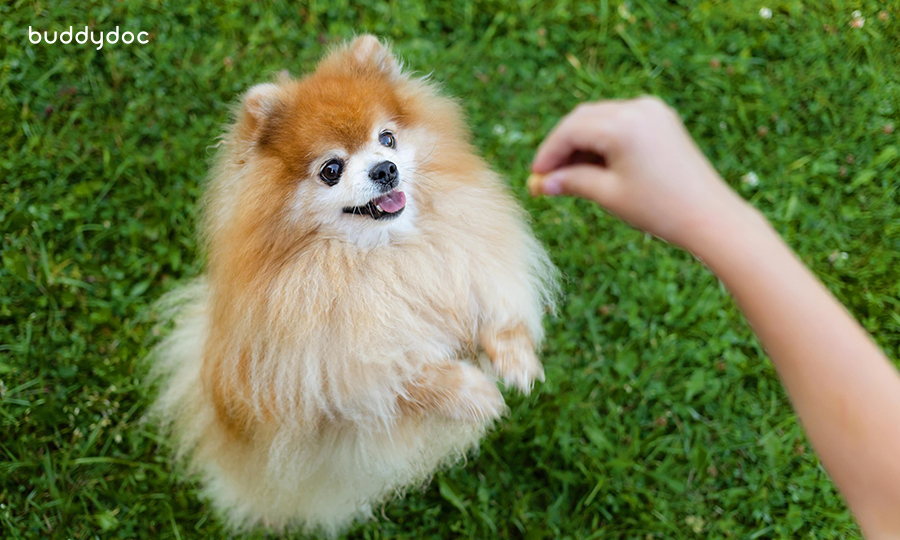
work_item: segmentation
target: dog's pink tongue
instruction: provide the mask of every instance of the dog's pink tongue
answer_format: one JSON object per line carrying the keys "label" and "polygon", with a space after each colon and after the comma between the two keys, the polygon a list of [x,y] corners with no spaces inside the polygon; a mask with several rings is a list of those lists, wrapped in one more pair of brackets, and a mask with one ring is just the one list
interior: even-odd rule
{"label": "dog's pink tongue", "polygon": [[374,203],[379,205],[384,212],[390,213],[394,213],[404,208],[406,202],[406,198],[404,193],[400,191],[394,191],[374,200]]}

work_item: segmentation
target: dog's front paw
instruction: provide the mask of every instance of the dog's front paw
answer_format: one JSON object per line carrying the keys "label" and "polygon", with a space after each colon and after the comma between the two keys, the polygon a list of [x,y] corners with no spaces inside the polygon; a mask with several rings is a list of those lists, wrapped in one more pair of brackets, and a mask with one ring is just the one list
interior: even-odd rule
{"label": "dog's front paw", "polygon": [[403,410],[414,413],[436,413],[456,421],[479,423],[498,419],[507,411],[502,395],[492,379],[476,367],[460,361],[454,361],[447,364],[428,365],[408,384],[404,393],[399,397],[399,404]]}
{"label": "dog's front paw", "polygon": [[443,409],[444,414],[452,419],[467,422],[481,422],[499,419],[506,411],[506,406],[502,395],[494,382],[480,370],[468,364],[459,363],[459,383],[454,389],[455,393]]}
{"label": "dog's front paw", "polygon": [[492,363],[506,385],[518,388],[524,395],[529,395],[536,379],[543,382],[545,378],[543,367],[531,347],[517,347],[516,350],[509,350],[495,359],[492,358]]}
{"label": "dog's front paw", "polygon": [[526,396],[531,393],[535,379],[544,381],[544,370],[534,351],[533,344],[523,325],[519,325],[508,330],[494,333],[483,333],[481,341],[484,348],[491,360],[492,365],[497,374],[501,377],[506,385],[516,387]]}

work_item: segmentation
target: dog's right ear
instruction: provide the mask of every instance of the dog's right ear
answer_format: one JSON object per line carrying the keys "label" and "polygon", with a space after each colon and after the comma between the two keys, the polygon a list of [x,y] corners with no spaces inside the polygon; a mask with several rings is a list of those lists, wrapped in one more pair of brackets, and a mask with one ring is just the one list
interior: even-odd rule
{"label": "dog's right ear", "polygon": [[250,88],[244,95],[239,115],[240,137],[253,143],[264,142],[266,131],[273,119],[277,115],[282,103],[281,89],[279,85],[274,83],[261,83]]}

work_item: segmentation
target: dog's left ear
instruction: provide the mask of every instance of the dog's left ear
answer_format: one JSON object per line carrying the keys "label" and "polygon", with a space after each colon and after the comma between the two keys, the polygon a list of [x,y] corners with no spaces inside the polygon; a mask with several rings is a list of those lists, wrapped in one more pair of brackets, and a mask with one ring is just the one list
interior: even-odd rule
{"label": "dog's left ear", "polygon": [[355,39],[350,45],[350,50],[355,60],[363,66],[372,67],[388,75],[393,76],[399,75],[401,70],[400,65],[387,46],[383,45],[375,36],[367,34]]}
{"label": "dog's left ear", "polygon": [[376,72],[391,78],[400,77],[400,64],[391,52],[391,48],[380,42],[377,37],[365,33],[330,55],[319,68],[342,70],[348,68],[354,68],[363,72]]}

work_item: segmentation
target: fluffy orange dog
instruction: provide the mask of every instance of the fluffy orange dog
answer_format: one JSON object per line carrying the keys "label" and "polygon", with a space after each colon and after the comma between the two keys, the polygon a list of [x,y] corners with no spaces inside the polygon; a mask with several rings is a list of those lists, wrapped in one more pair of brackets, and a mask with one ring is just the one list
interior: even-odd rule
{"label": "fluffy orange dog", "polygon": [[361,37],[332,53],[309,76],[250,88],[225,139],[204,203],[207,277],[176,293],[175,330],[152,355],[162,389],[154,411],[200,476],[207,496],[233,526],[301,527],[331,534],[370,514],[371,506],[408,487],[424,484],[435,470],[463,456],[506,409],[493,375],[527,393],[544,372],[534,352],[542,338],[542,315],[553,299],[555,270],[527,226],[523,213],[485,162],[474,154],[458,107],[423,80],[403,74],[394,56],[372,36]]}

